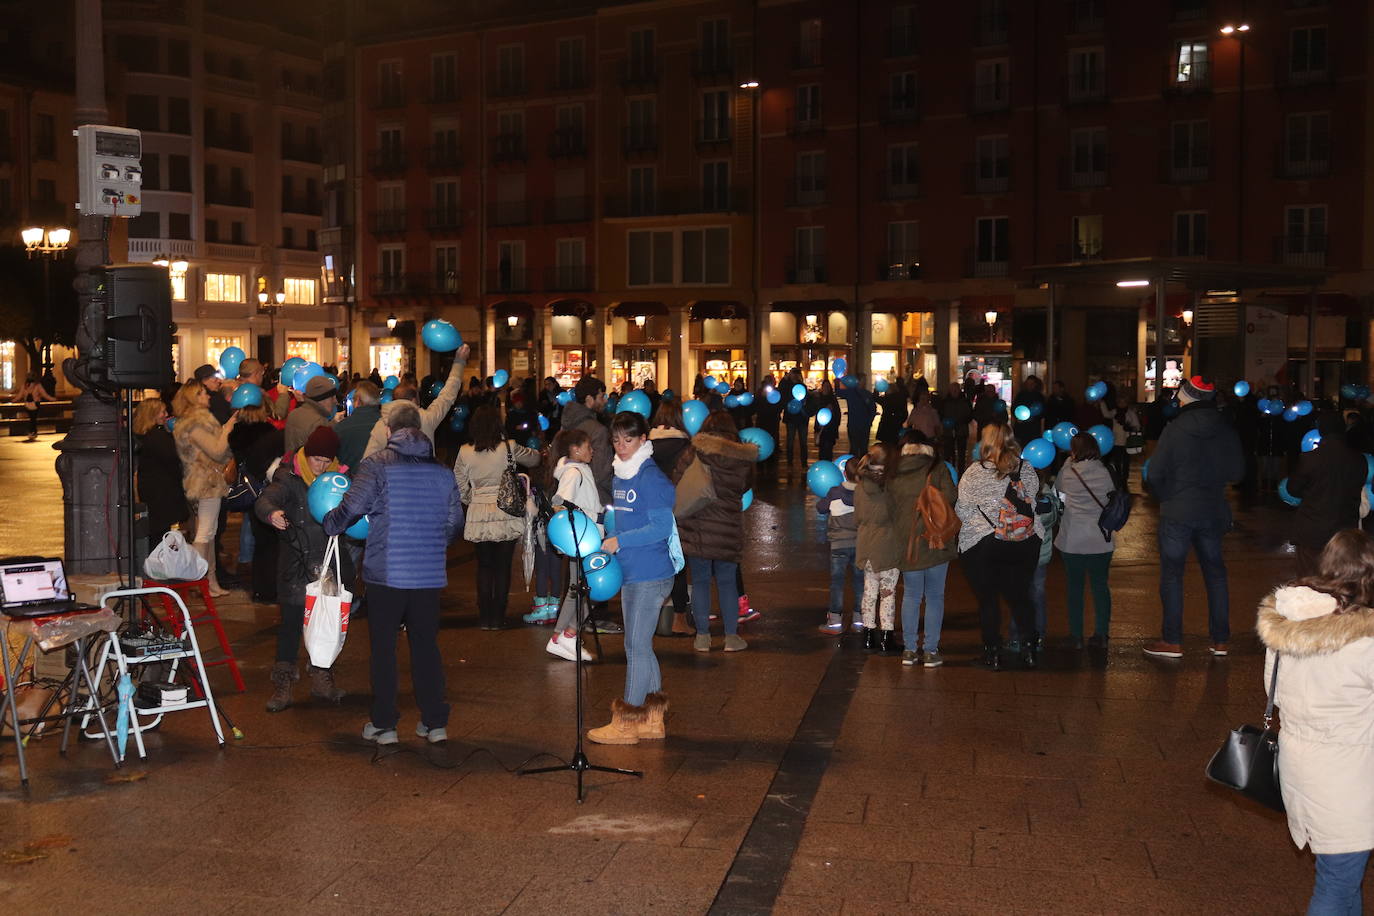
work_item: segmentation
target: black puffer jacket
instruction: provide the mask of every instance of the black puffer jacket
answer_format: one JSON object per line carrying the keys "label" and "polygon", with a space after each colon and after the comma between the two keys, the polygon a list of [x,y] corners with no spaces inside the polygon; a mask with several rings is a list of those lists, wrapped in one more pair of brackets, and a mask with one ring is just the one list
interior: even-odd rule
{"label": "black puffer jacket", "polygon": [[264,480],[268,469],[273,461],[282,457],[284,450],[284,433],[268,421],[236,425],[229,435],[229,444],[240,469],[259,481]]}
{"label": "black puffer jacket", "polygon": [[[254,508],[258,518],[270,526],[270,516],[279,509],[285,513],[289,526],[283,531],[276,531],[279,543],[278,578],[278,598],[281,604],[304,604],[306,585],[318,579],[328,539],[321,526],[309,513],[307,502],[308,487],[288,459],[275,472],[271,482],[256,501]],[[351,589],[354,577],[347,549],[340,549],[344,584]]]}
{"label": "black puffer jacket", "polygon": [[1359,527],[1359,512],[1367,465],[1363,455],[1348,446],[1344,440],[1344,421],[1335,413],[1322,417],[1318,427],[1322,437],[1319,447],[1300,456],[1296,471],[1290,476],[1288,488],[1290,494],[1301,499],[1292,527],[1293,541],[1299,546],[1313,550],[1321,550],[1334,534],[1342,529]]}
{"label": "black puffer jacket", "polygon": [[709,470],[716,497],[714,501],[691,517],[677,520],[683,555],[738,563],[741,557],[742,541],[742,496],[752,487],[758,450],[756,446],[709,433],[700,433],[692,438],[690,446],[682,450],[672,480],[676,485],[695,457],[700,457]]}
{"label": "black puffer jacket", "polygon": [[1228,528],[1231,521],[1231,513],[1226,498],[1226,485],[1240,481],[1246,469],[1238,435],[1226,422],[1211,400],[1189,403],[1165,429],[1147,467],[1147,485],[1161,504],[1160,517],[1185,524]]}
{"label": "black puffer jacket", "polygon": [[690,445],[690,437],[685,431],[664,427],[657,427],[650,430],[649,439],[653,447],[653,460],[666,477],[672,480],[681,454]]}

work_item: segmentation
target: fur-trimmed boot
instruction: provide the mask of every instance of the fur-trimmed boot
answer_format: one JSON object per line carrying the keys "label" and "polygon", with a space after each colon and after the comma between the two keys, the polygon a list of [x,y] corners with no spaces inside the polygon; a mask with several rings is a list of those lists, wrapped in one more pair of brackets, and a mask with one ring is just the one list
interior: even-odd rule
{"label": "fur-trimmed boot", "polygon": [[299,671],[293,662],[277,661],[269,673],[270,681],[274,686],[274,690],[266,705],[266,710],[270,713],[280,712],[291,705],[291,688],[293,683],[299,679]]}
{"label": "fur-trimmed boot", "polygon": [[336,685],[333,677],[332,668],[321,668],[311,665],[307,665],[311,683],[311,696],[315,698],[338,704],[342,698],[346,696],[346,691]]}
{"label": "fur-trimmed boot", "polygon": [[628,704],[619,697],[611,702],[612,721],[606,725],[588,730],[586,737],[594,743],[613,745],[633,745],[639,742],[639,729],[647,723],[648,714],[646,706],[636,706]]}
{"label": "fur-trimmed boot", "polygon": [[655,692],[647,695],[645,699],[646,719],[638,728],[637,735],[640,740],[661,740],[666,737],[665,716],[669,706],[668,699],[662,692]]}

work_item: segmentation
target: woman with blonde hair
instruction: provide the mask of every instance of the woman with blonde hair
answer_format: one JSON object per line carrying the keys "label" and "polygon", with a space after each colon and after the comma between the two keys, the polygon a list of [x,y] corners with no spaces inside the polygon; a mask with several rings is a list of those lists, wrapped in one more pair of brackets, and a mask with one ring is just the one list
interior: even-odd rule
{"label": "woman with blonde hair", "polygon": [[1031,585],[1045,532],[1034,508],[1040,485],[1035,469],[1021,457],[1020,447],[1003,421],[989,422],[980,433],[979,459],[970,465],[959,482],[956,512],[962,523],[958,541],[962,566],[978,601],[983,643],[983,663],[993,670],[1001,670],[1001,598],[1006,600],[1020,635],[1022,666],[1036,668],[1038,639]]}
{"label": "woman with blonde hair", "polygon": [[207,573],[211,595],[217,597],[228,594],[217,582],[214,540],[221,500],[229,490],[223,472],[231,456],[229,437],[238,420],[237,413],[223,425],[209,412],[210,393],[200,382],[193,379],[184,384],[175,396],[173,405],[176,415],[174,438],[183,470],[183,485],[187,499],[195,503],[197,516],[194,547],[205,558],[209,568]]}
{"label": "woman with blonde hair", "polygon": [[137,496],[148,508],[150,545],[156,545],[172,526],[185,524],[189,514],[183,484],[183,474],[174,438],[165,425],[168,415],[165,402],[155,396],[140,401],[133,418],[133,431],[137,440]]}

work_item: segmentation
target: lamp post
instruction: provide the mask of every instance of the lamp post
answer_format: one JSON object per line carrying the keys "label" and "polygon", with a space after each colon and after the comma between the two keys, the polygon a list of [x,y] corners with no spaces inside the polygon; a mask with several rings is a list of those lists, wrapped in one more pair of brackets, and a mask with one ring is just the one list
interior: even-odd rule
{"label": "lamp post", "polygon": [[60,256],[67,250],[72,235],[69,229],[60,227],[49,229],[41,227],[29,227],[20,232],[29,259],[36,256],[40,258],[43,268],[43,296],[44,304],[42,325],[43,333],[43,347],[40,353],[40,375],[51,368],[51,312],[50,265],[52,260]]}
{"label": "lamp post", "polygon": [[[752,257],[751,275],[753,299],[751,311],[754,332],[750,336],[750,347],[754,358],[753,377],[760,380],[769,369],[763,353],[763,341],[767,339],[769,324],[761,313],[761,181],[758,173],[761,156],[760,119],[760,105],[761,99],[760,84],[757,79],[749,79],[740,83],[739,89],[751,95],[751,169],[752,223],[751,227]],[[757,63],[757,48],[752,59]]]}
{"label": "lamp post", "polygon": [[264,290],[260,290],[257,295],[260,310],[269,313],[269,332],[271,343],[271,352],[267,354],[269,362],[275,364],[275,347],[276,343],[275,330],[275,316],[284,304],[286,296],[284,292],[280,290],[271,295]]}

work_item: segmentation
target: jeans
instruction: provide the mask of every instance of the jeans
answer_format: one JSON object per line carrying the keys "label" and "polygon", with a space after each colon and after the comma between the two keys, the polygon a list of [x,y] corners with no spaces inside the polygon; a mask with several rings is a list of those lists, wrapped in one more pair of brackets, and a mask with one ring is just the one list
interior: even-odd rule
{"label": "jeans", "polygon": [[303,634],[304,604],[292,604],[283,602],[280,606],[281,622],[278,629],[277,637],[276,662],[288,662],[294,665],[298,659],[299,648]]}
{"label": "jeans", "polygon": [[1340,854],[1317,854],[1315,883],[1307,912],[1308,916],[1358,916],[1362,911],[1361,885],[1370,855],[1370,850]]}
{"label": "jeans", "polygon": [[517,540],[482,542],[473,543],[477,562],[476,581],[480,626],[500,626],[505,620],[509,595],[511,566]]}
{"label": "jeans", "polygon": [[1209,632],[1212,643],[1225,643],[1229,641],[1229,593],[1222,548],[1223,526],[1218,524],[1197,525],[1161,518],[1159,522],[1158,534],[1160,557],[1160,597],[1163,610],[1162,638],[1165,643],[1181,643],[1182,631],[1184,566],[1190,546],[1195,550],[1207,592],[1209,612]]}
{"label": "jeans", "polygon": [[1005,599],[1017,626],[1018,635],[1021,640],[1033,640],[1037,635],[1034,607],[1030,597],[1030,586],[1038,561],[1041,540],[1036,535],[1021,541],[1001,541],[989,535],[960,555],[963,569],[978,600],[982,641],[987,646],[999,645],[1001,641],[1001,616],[1000,599]]}
{"label": "jeans", "polygon": [[800,454],[800,459],[803,466],[808,465],[808,433],[807,426],[803,424],[786,423],[786,456],[788,464],[792,464],[793,456],[793,440],[797,442]]}
{"label": "jeans", "polygon": [[[633,706],[642,706],[648,693],[659,692],[662,687],[661,673],[653,649],[653,639],[662,605],[673,589],[673,577],[663,579],[623,584],[621,591],[621,600],[624,619],[624,643],[627,661],[626,681],[623,700]],[[703,626],[698,632],[708,632]]]}
{"label": "jeans", "polygon": [[253,563],[255,538],[255,532],[249,520],[253,513],[251,511],[242,513],[237,560],[239,564]]}
{"label": "jeans", "polygon": [[848,572],[852,572],[854,581],[853,585],[856,601],[862,597],[864,573],[855,563],[855,546],[848,547],[831,548],[830,563],[829,616],[837,620],[843,616],[846,578]]}
{"label": "jeans", "polygon": [[818,441],[818,456],[820,460],[834,461],[834,449],[838,439],[838,424],[833,418],[831,423],[827,426],[822,428]]}
{"label": "jeans", "polygon": [[545,597],[559,596],[562,592],[562,568],[563,558],[551,547],[540,546],[536,538],[534,557],[534,592],[536,596]]}
{"label": "jeans", "polygon": [[872,441],[871,437],[872,419],[868,423],[861,425],[850,423],[848,429],[848,435],[851,455],[862,456],[867,450]]}
{"label": "jeans", "polygon": [[[217,497],[197,500],[196,523],[194,542],[198,545],[210,544],[214,540],[217,530],[221,500]],[[213,563],[215,557],[207,555],[207,560]]]}
{"label": "jeans", "polygon": [[899,571],[895,568],[875,571],[871,563],[866,563],[864,569],[864,582],[861,599],[862,622],[867,630],[879,627],[884,630],[893,630],[895,626],[895,593],[897,576]]}
{"label": "jeans", "polygon": [[924,596],[926,610],[925,621],[924,650],[928,654],[938,651],[944,615],[944,595],[948,566],[947,562],[927,569],[906,571],[902,573],[904,593],[901,608],[904,648],[910,651],[917,651],[921,601]]}
{"label": "jeans", "polygon": [[1067,595],[1066,600],[1070,635],[1076,638],[1082,638],[1084,623],[1084,600],[1083,591],[1085,576],[1092,591],[1094,610],[1094,635],[1104,637],[1109,635],[1111,612],[1111,594],[1108,581],[1109,570],[1113,554],[1107,552],[1092,554],[1062,553],[1067,581]]}
{"label": "jeans", "polygon": [[[1046,583],[1048,568],[1048,562],[1044,565],[1038,565],[1032,577],[1030,590],[1031,600],[1034,607],[1037,633],[1043,638],[1047,631],[1047,612]],[[1019,642],[1020,636],[1014,616],[1009,623],[1009,639],[1013,642]]]}
{"label": "jeans", "polygon": [[396,652],[399,628],[405,623],[411,663],[413,688],[423,724],[432,729],[446,727],[451,709],[445,698],[445,676],[438,644],[440,589],[401,589],[369,582],[368,589],[369,603],[370,671],[373,694],[371,722],[378,729],[394,729],[400,719],[397,707],[398,679]]}
{"label": "jeans", "polygon": [[687,557],[692,589],[692,607],[697,634],[709,634],[709,614],[711,607],[711,582],[714,577],[719,602],[720,616],[726,636],[738,633],[739,597],[736,576],[739,564],[733,562],[696,557]]}

